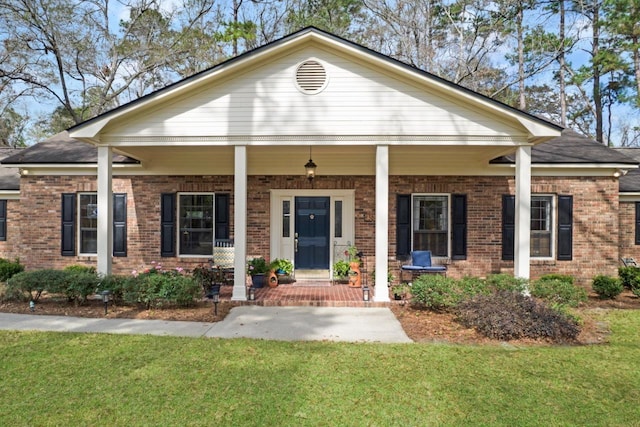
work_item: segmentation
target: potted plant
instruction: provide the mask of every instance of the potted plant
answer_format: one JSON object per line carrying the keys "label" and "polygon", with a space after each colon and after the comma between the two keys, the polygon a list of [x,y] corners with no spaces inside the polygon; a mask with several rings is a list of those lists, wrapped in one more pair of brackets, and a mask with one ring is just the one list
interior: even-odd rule
{"label": "potted plant", "polygon": [[349,287],[361,287],[361,276],[360,267],[362,252],[359,252],[356,246],[352,245],[345,251],[345,255],[349,257]]}
{"label": "potted plant", "polygon": [[276,258],[271,262],[270,266],[272,270],[274,270],[277,275],[290,275],[293,271],[293,264],[290,260],[281,258]]}
{"label": "potted plant", "polygon": [[333,276],[335,281],[339,282],[348,283],[348,280],[350,268],[349,262],[344,260],[340,260],[335,262],[333,266]]}
{"label": "potted plant", "polygon": [[253,288],[261,288],[263,285],[265,280],[265,276],[269,271],[269,266],[266,261],[263,257],[258,257],[250,260],[248,264],[248,272],[252,278]]}

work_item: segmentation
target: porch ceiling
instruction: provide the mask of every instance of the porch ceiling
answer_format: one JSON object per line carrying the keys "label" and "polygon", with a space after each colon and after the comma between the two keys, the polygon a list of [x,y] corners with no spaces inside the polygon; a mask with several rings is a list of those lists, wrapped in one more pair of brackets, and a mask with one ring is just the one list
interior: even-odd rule
{"label": "porch ceiling", "polygon": [[[407,146],[391,145],[389,149],[389,174],[394,175],[451,175],[488,173],[496,170],[488,165],[490,160],[513,151],[514,147],[474,146]],[[192,175],[234,175],[234,148],[230,146],[170,146],[168,147],[119,147],[118,152],[140,160],[143,166],[141,173]],[[314,145],[311,149],[311,157],[318,166],[317,175],[375,175],[375,149],[374,145],[362,146]],[[302,175],[310,154],[308,145],[299,146],[248,146],[248,175]]]}

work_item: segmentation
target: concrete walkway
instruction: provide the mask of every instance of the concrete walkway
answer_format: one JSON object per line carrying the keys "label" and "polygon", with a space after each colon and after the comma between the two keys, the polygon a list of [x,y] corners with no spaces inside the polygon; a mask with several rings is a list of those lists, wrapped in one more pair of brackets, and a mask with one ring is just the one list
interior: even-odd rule
{"label": "concrete walkway", "polygon": [[198,322],[154,320],[87,318],[56,316],[0,313],[0,329],[9,330],[30,330],[68,332],[82,332],[161,335],[173,336],[220,338],[249,338],[288,341],[336,341],[359,342],[402,343],[411,342],[392,312],[387,308],[315,307],[277,307],[242,306],[233,308],[223,321],[214,323]]}

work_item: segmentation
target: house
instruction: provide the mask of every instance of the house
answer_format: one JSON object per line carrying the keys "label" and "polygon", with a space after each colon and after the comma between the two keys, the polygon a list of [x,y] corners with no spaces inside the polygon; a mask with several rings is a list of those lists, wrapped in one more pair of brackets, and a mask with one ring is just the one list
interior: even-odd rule
{"label": "house", "polygon": [[[123,273],[159,261],[166,267],[190,267],[209,259],[216,244],[233,242],[235,248],[233,300],[245,300],[246,259],[255,256],[293,259],[297,271],[330,279],[332,265],[353,244],[363,251],[369,271],[375,267],[376,289],[386,289],[387,271],[395,271],[411,250],[431,250],[435,263],[446,264],[451,277],[506,272],[529,279],[551,272],[572,274],[584,283],[597,274],[616,274],[623,226],[632,227],[627,216],[621,219],[620,174],[638,167],[638,161],[574,133],[321,30],[306,28],[78,125],[43,142],[4,159],[2,165],[20,171],[19,198],[9,200],[5,223],[21,222],[7,228],[4,256],[19,256],[27,268],[52,267],[83,263],[97,266],[100,273]],[[376,292],[375,301],[389,301],[388,292]],[[304,165],[316,165],[315,175],[308,177]],[[633,256],[637,246],[624,247],[624,256]]]}

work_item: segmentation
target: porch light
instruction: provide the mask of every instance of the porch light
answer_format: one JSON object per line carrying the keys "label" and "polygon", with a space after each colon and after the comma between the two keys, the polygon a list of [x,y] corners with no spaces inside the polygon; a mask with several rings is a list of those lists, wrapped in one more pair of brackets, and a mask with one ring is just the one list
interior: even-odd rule
{"label": "porch light", "polygon": [[369,302],[370,300],[370,291],[369,287],[365,284],[362,289],[363,293],[363,301],[365,302]]}
{"label": "porch light", "polygon": [[305,164],[306,176],[310,183],[311,182],[312,182],[315,176],[317,165],[313,162],[311,152],[312,149],[311,146],[309,147],[310,151],[309,161]]}
{"label": "porch light", "polygon": [[29,307],[31,312],[34,312],[35,310],[35,302],[32,300],[30,300],[29,303]]}
{"label": "porch light", "polygon": [[109,295],[111,294],[111,291],[109,290],[105,290],[101,293],[104,306],[104,313],[106,317],[108,310]]}
{"label": "porch light", "polygon": [[250,301],[254,301],[255,299],[255,288],[252,286],[251,285],[248,289],[248,300]]}

